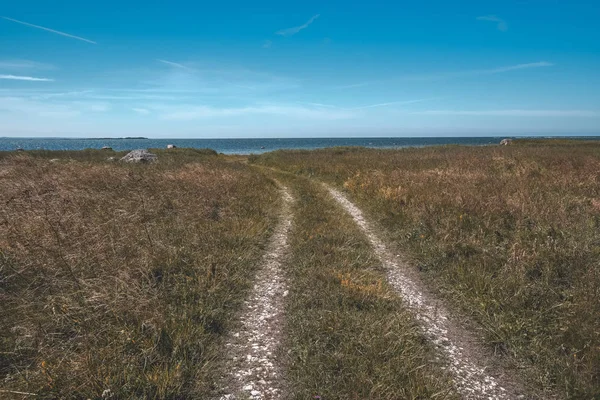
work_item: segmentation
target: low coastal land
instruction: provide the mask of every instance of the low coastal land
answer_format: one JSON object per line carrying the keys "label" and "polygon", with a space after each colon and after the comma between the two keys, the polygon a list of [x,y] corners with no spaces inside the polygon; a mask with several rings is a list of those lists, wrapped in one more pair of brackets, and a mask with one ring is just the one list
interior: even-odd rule
{"label": "low coastal land", "polygon": [[109,150],[0,152],[0,397],[14,398],[249,398],[395,399],[402,398],[596,398],[600,390],[600,142],[556,140],[517,140],[505,146],[441,146],[399,149],[334,148],[308,151],[284,150],[252,156],[226,156],[210,150],[181,149],[151,150],[158,162],[128,163],[118,161],[128,153]]}

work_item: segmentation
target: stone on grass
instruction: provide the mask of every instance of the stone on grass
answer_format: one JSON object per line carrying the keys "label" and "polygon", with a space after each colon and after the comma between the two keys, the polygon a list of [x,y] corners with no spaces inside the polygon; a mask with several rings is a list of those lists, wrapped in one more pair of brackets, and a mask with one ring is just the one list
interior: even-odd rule
{"label": "stone on grass", "polygon": [[502,141],[501,139],[500,145],[505,145],[503,146],[511,145],[512,143],[512,139],[503,139]]}
{"label": "stone on grass", "polygon": [[175,149],[176,147],[176,146],[172,144],[168,144],[167,147],[167,149]]}
{"label": "stone on grass", "polygon": [[140,149],[138,150],[134,150],[129,153],[119,160],[128,163],[152,163],[157,161],[158,157],[154,154],[145,149]]}

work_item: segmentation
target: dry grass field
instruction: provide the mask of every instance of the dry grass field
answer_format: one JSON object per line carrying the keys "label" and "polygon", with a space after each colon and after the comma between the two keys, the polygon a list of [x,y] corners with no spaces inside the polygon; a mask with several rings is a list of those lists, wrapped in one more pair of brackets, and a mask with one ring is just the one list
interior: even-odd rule
{"label": "dry grass field", "polygon": [[397,247],[407,254],[433,287],[458,309],[462,309],[476,321],[490,349],[523,371],[529,381],[542,390],[551,389],[570,398],[598,398],[600,394],[600,144],[596,142],[540,141],[522,141],[506,147],[465,147],[453,146],[395,150],[341,148],[312,151],[280,151],[251,157],[251,162],[323,180],[345,189],[384,230]]}
{"label": "dry grass field", "polygon": [[394,254],[404,254],[433,294],[481,336],[489,353],[511,374],[520,376],[536,399],[552,395],[573,399],[600,398],[600,142],[518,141],[510,146],[467,147],[452,146],[388,150],[337,148],[312,151],[280,151],[247,158],[219,155],[211,150],[158,150],[159,163],[133,166],[105,159],[125,154],[106,151],[0,153],[0,398],[108,398],[169,399],[210,398],[219,389],[220,373],[233,367],[224,352],[226,340],[239,325],[239,314],[255,282],[255,272],[262,267],[265,248],[281,216],[282,199],[274,178],[286,186],[291,194],[289,244],[279,260],[286,287],[278,329],[282,332],[276,362],[287,397],[297,399],[421,399],[458,397],[452,375],[406,300],[389,284],[385,265],[361,228],[319,182],[325,182],[344,191],[361,209]]}
{"label": "dry grass field", "polygon": [[253,274],[277,215],[279,197],[272,183],[246,166],[209,151],[177,149],[159,153],[159,163],[152,165],[125,165],[105,162],[108,153],[99,151],[2,153],[0,159],[0,398],[24,398],[18,392],[34,393],[38,399],[71,398],[205,398],[215,380],[213,364],[219,361],[220,341],[251,284]]}

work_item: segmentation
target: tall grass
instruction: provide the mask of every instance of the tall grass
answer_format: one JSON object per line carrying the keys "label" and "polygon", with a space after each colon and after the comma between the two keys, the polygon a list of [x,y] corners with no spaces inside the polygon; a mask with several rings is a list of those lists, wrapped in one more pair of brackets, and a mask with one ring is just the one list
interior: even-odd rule
{"label": "tall grass", "polygon": [[291,256],[288,269],[291,290],[286,299],[286,340],[283,353],[288,359],[287,379],[291,398],[300,399],[319,398],[328,399],[416,399],[453,398],[451,380],[441,369],[432,348],[422,336],[415,320],[386,282],[384,273],[369,244],[349,215],[339,208],[325,191],[303,178],[292,178],[282,175],[280,179],[296,190],[294,229],[290,238]]}
{"label": "tall grass", "polygon": [[392,240],[409,253],[415,263],[447,299],[465,310],[479,322],[490,348],[520,364],[537,387],[556,390],[571,398],[599,398],[600,392],[600,145],[594,142],[562,143],[532,141],[505,147],[443,147],[395,150],[335,149],[316,151],[280,151],[254,158],[255,162],[326,180],[345,188],[386,230]]}
{"label": "tall grass", "polygon": [[[275,189],[268,180],[243,165],[206,151],[177,150],[161,153],[157,165],[125,165],[104,162],[107,152],[23,154],[4,155],[0,162],[0,397],[6,398],[12,392],[30,392],[41,398],[150,398],[170,399],[207,396],[215,379],[212,367],[218,360],[221,338],[229,327],[231,315],[238,307],[248,289],[265,240],[275,220],[278,197]],[[60,158],[60,162],[49,162],[49,158]]]}

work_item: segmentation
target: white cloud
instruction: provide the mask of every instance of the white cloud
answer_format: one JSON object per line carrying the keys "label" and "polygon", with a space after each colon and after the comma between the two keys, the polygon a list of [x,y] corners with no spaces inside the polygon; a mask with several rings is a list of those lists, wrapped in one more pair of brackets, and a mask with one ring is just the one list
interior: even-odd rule
{"label": "white cloud", "polygon": [[303,104],[310,105],[310,106],[322,108],[331,108],[338,109],[339,107],[332,105],[320,103],[310,102],[306,102],[304,103],[300,103]]}
{"label": "white cloud", "polygon": [[431,115],[466,116],[494,116],[517,117],[571,117],[592,118],[596,118],[600,117],[600,110],[535,110],[513,109],[509,109],[507,110],[432,110],[412,112],[410,114]]}
{"label": "white cloud", "polygon": [[81,112],[77,110],[63,110],[65,111],[57,110],[43,110],[38,112],[39,117],[45,117],[59,119],[66,119],[75,117],[81,115]]}
{"label": "white cloud", "polygon": [[43,103],[22,98],[14,97],[0,97],[0,112],[4,111],[14,115],[21,114],[30,117],[34,116],[58,118],[72,117],[80,114],[81,111],[69,105],[48,103]]}
{"label": "white cloud", "polygon": [[0,75],[0,79],[11,80],[30,81],[51,82],[55,79],[41,78],[26,76],[6,75]]}
{"label": "white cloud", "polygon": [[93,44],[97,44],[97,43],[88,39],[83,38],[59,31],[44,27],[32,24],[3,16],[4,17],[0,17],[0,18],[20,24],[39,29],[43,30],[63,36],[75,39]]}
{"label": "white cloud", "polygon": [[[555,64],[547,61],[538,61],[540,62],[525,63],[487,69],[477,69],[449,72],[443,72],[420,75],[409,75],[401,76],[397,79],[403,80],[426,81],[430,81],[457,78],[481,75],[491,75],[520,70],[542,68],[555,66]],[[394,79],[384,79],[365,82],[361,82],[357,83],[331,87],[330,89],[340,90],[347,89],[358,88],[391,82]]]}
{"label": "white cloud", "polygon": [[148,109],[142,108],[132,108],[132,110],[139,114],[143,115],[147,115],[151,113],[150,112]]}
{"label": "white cloud", "polygon": [[92,115],[96,113],[102,113],[110,111],[112,107],[110,103],[106,102],[75,100],[65,100],[61,98],[53,99],[49,99],[33,97],[0,96],[0,113],[4,112],[8,113],[12,116],[23,116],[27,118],[42,117],[59,118],[63,118],[88,115]]}
{"label": "white cloud", "polygon": [[220,108],[205,106],[169,107],[161,114],[161,118],[169,120],[186,120],[253,115],[267,115],[288,117],[306,119],[333,120],[354,118],[352,117],[356,116],[346,110],[326,110],[319,108],[314,108],[286,105],[263,105],[259,106],[249,106],[234,108]]}
{"label": "white cloud", "polygon": [[174,67],[182,69],[189,71],[193,71],[193,69],[179,63],[174,62],[162,59],[157,59],[157,61],[168,65]]}
{"label": "white cloud", "polygon": [[264,48],[271,48],[273,43],[271,40],[265,40],[262,46]]}
{"label": "white cloud", "polygon": [[411,75],[402,77],[402,79],[415,80],[421,80],[425,81],[430,80],[437,80],[482,75],[490,75],[520,70],[528,69],[545,68],[554,66],[556,64],[546,61],[542,61],[538,62],[526,63],[487,69],[477,69],[460,71],[450,72],[443,72],[426,75]]}
{"label": "white cloud", "polygon": [[[478,72],[482,73],[493,74],[517,70],[533,68],[550,67],[556,64],[544,61],[540,61],[542,62],[528,63],[515,65],[511,66],[495,68],[496,69],[482,70]],[[476,72],[478,71],[473,71]]]}
{"label": "white cloud", "polygon": [[440,98],[425,98],[423,99],[418,99],[397,101],[380,103],[366,105],[354,107],[341,107],[333,105],[320,103],[310,102],[302,103],[300,104],[304,104],[319,108],[325,108],[334,109],[342,111],[349,111],[364,110],[374,108],[393,106],[400,105],[405,105],[419,103],[427,101],[439,99]]}
{"label": "white cloud", "polygon": [[111,108],[110,104],[106,103],[93,103],[87,106],[87,108],[91,111],[96,112],[106,112],[110,110]]}
{"label": "white cloud", "polygon": [[497,23],[497,29],[501,31],[506,31],[508,30],[508,26],[505,20],[502,19],[494,15],[488,15],[486,16],[480,16],[476,18],[477,20]]}
{"label": "white cloud", "polygon": [[412,100],[398,101],[391,102],[381,103],[351,108],[348,110],[357,110],[373,108],[384,107],[395,105],[404,105],[418,103],[428,101],[434,99],[416,99]]}
{"label": "white cloud", "polygon": [[370,82],[362,82],[360,83],[350,84],[333,87],[333,89],[348,89],[362,87],[368,86],[372,83]]}
{"label": "white cloud", "polygon": [[26,60],[2,60],[0,63],[0,69],[8,69],[10,70],[15,69],[19,70],[24,69],[45,69],[45,70],[54,68],[55,67],[49,64],[42,63]]}
{"label": "white cloud", "polygon": [[280,30],[276,32],[277,35],[286,36],[291,36],[297,33],[306,28],[311,24],[318,18],[320,17],[320,13],[310,18],[305,24],[295,27]]}
{"label": "white cloud", "polygon": [[34,99],[40,100],[53,98],[74,97],[83,96],[94,92],[91,90],[86,90],[82,91],[63,92],[45,93],[37,94],[31,97]]}

